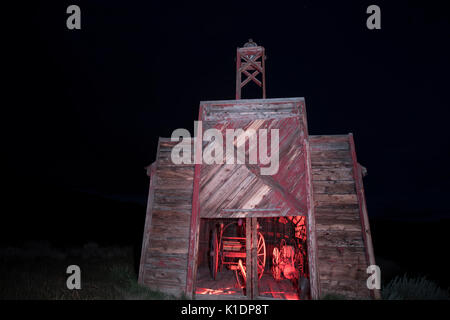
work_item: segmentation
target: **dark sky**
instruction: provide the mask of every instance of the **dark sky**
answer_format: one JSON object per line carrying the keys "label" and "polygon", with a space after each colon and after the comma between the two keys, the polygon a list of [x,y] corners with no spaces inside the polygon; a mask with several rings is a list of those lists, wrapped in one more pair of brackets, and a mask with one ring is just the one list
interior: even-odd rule
{"label": "dark sky", "polygon": [[[250,38],[267,49],[267,94],[268,98],[289,97],[305,97],[310,134],[354,134],[359,162],[367,167],[369,175],[364,179],[370,217],[388,216],[403,219],[449,217],[450,167],[449,99],[450,31],[449,12],[442,2],[395,1],[295,1],[295,5],[278,4],[268,5],[241,2],[219,5],[213,0],[201,5],[142,1],[21,1],[21,7],[3,11],[8,25],[4,48],[6,52],[2,110],[4,187],[8,190],[4,195],[9,215],[26,219],[34,215],[54,215],[56,210],[45,210],[51,205],[53,192],[78,192],[145,205],[148,186],[148,179],[143,168],[154,160],[158,136],[169,137],[176,127],[192,130],[200,100],[233,99],[235,82],[235,50]],[[66,29],[66,9],[71,3],[81,6],[82,30]],[[371,3],[381,6],[382,30],[368,30],[366,9]]]}

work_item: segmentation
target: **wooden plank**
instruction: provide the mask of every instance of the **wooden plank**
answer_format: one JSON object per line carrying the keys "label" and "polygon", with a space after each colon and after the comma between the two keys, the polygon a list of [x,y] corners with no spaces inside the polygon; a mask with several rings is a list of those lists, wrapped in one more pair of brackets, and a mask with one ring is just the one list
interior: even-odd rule
{"label": "wooden plank", "polygon": [[331,262],[332,263],[363,263],[365,256],[365,252],[364,248],[360,247],[340,247],[318,246],[318,255],[319,259]]}
{"label": "wooden plank", "polygon": [[188,239],[189,235],[189,224],[176,224],[172,222],[172,224],[168,221],[164,224],[152,225],[151,230],[152,235],[152,239],[158,239],[163,240],[161,239],[174,240],[184,240]]}
{"label": "wooden plank", "polygon": [[212,105],[206,106],[205,111],[206,116],[218,113],[228,112],[232,113],[251,112],[259,111],[264,112],[291,112],[298,109],[295,105],[295,102],[287,102],[285,103],[244,103],[242,104],[236,103],[232,105]]}
{"label": "wooden plank", "polygon": [[323,203],[325,204],[320,204],[316,206],[317,210],[317,212],[333,212],[337,214],[338,213],[350,213],[355,212],[359,214],[358,208],[358,204],[337,204]]}
{"label": "wooden plank", "polygon": [[246,218],[246,257],[245,261],[246,267],[246,295],[249,299],[253,299],[253,290],[252,273],[253,269],[252,250],[252,226],[253,218]]}
{"label": "wooden plank", "polygon": [[307,251],[310,280],[310,286],[311,298],[316,300],[320,298],[320,278],[318,266],[317,250],[318,246],[316,235],[316,227],[314,199],[312,182],[313,178],[311,164],[311,151],[308,139],[304,139],[303,149],[305,150],[306,163],[305,161],[307,202],[308,211],[307,220]]}
{"label": "wooden plank", "polygon": [[265,66],[265,62],[266,58],[265,54],[265,50],[263,47],[263,50],[261,54],[262,56],[261,60],[262,62],[262,81],[263,99],[266,99],[266,89],[265,70],[266,72]]}
{"label": "wooden plank", "polygon": [[[200,226],[199,207],[200,177],[201,178],[202,148],[202,136],[203,138],[202,121],[198,122],[197,133],[197,137],[194,142],[195,146],[194,150],[195,154],[194,180],[193,183],[192,212],[191,217],[190,230],[188,254],[188,263],[186,283],[186,296],[191,299],[194,295],[195,289],[195,281],[198,267],[197,265],[198,247]],[[199,120],[201,120],[203,112],[203,106],[200,104],[199,113]]]}
{"label": "wooden plank", "polygon": [[358,199],[356,194],[314,194],[314,200],[316,205],[335,205],[358,204]]}
{"label": "wooden plank", "polygon": [[361,232],[357,231],[333,230],[321,231],[323,230],[316,230],[317,238],[317,242],[318,246],[323,246],[346,247],[364,247],[364,245],[362,237]]}
{"label": "wooden plank", "polygon": [[[240,70],[241,68],[241,55],[239,49],[240,48],[237,48],[236,59],[236,92],[235,96],[236,100],[241,99],[241,90],[242,74]],[[205,107],[205,112],[207,108],[208,107]]]}
{"label": "wooden plank", "polygon": [[[256,102],[257,99],[253,99],[251,103],[239,104],[238,100],[234,101],[229,101],[225,104],[219,105],[205,102],[205,111],[203,115],[203,120],[209,122],[215,122],[233,119],[256,119],[273,118],[296,117],[301,116],[300,111],[295,102],[277,103],[278,104],[264,102],[260,103]],[[264,99],[267,101],[271,99]]]}
{"label": "wooden plank", "polygon": [[[159,167],[183,167],[192,166],[193,168],[194,162],[193,146],[192,142],[190,142],[186,143],[185,141],[177,141],[175,142],[165,143],[165,147],[161,146],[160,152],[158,160],[159,160]],[[183,150],[187,149],[188,151],[190,148],[191,152],[190,163],[186,164],[185,163],[177,164],[172,161],[172,150],[175,145],[179,146],[184,149]]]}
{"label": "wooden plank", "polygon": [[346,150],[314,150],[312,151],[311,152],[311,160],[313,165],[319,164],[336,163],[336,162],[341,163],[347,163],[351,164],[352,163],[351,154]]}
{"label": "wooden plank", "polygon": [[251,277],[252,295],[252,299],[253,299],[259,296],[259,287],[258,285],[259,281],[258,274],[257,253],[258,237],[257,224],[258,226],[257,218],[251,218],[251,238],[252,242],[251,251]]}
{"label": "wooden plank", "polygon": [[163,192],[168,190],[163,190],[157,189],[155,193],[154,200],[156,204],[163,206],[165,205],[171,207],[178,207],[176,206],[182,207],[186,205],[191,203],[192,197],[192,190],[173,190],[176,191],[171,193]]}
{"label": "wooden plank", "polygon": [[320,181],[313,181],[313,189],[315,195],[322,194],[332,194],[336,195],[341,194],[356,194],[355,184],[354,181],[331,181],[324,180]]}
{"label": "wooden plank", "polygon": [[367,278],[365,263],[331,263],[327,261],[329,263],[320,265],[320,273],[322,281],[327,280],[345,279],[348,280],[358,280],[362,282],[365,282]]}
{"label": "wooden plank", "polygon": [[[367,210],[365,199],[364,190],[361,171],[357,161],[354,141],[352,132],[349,135],[349,140],[353,163],[353,170],[356,187],[358,198],[361,219],[361,223],[363,231],[362,233],[364,241],[365,246],[367,251],[367,260],[370,265],[376,265],[372,242],[372,240]],[[381,299],[381,295],[380,290],[376,289],[372,291],[375,299]]]}
{"label": "wooden plank", "polygon": [[256,104],[251,104],[235,105],[230,107],[212,106],[206,108],[205,113],[206,117],[205,118],[206,120],[208,116],[218,115],[222,113],[234,113],[238,114],[243,113],[262,112],[273,113],[293,113],[294,116],[298,115],[298,112],[295,103],[265,104]]}
{"label": "wooden plank", "polygon": [[285,211],[275,212],[266,212],[262,211],[252,212],[247,211],[231,212],[224,212],[222,211],[218,214],[214,214],[214,218],[264,218],[275,217],[298,216],[305,216],[305,214],[293,211],[289,211],[283,210]]}
{"label": "wooden plank", "polygon": [[[210,115],[214,113],[229,112],[241,112],[264,111],[274,112],[279,111],[290,111],[299,109],[295,106],[295,102],[284,102],[279,103],[261,102],[252,102],[256,100],[253,100],[249,103],[240,103],[237,101],[232,101],[231,99],[231,104],[229,100],[227,104],[210,104],[205,107],[205,115]],[[266,101],[270,101],[270,99],[266,99]]]}
{"label": "wooden plank", "polygon": [[356,226],[360,225],[360,221],[359,216],[354,213],[343,213],[337,214],[333,212],[325,212],[322,214],[316,214],[316,224],[321,224],[322,228],[326,228],[329,225],[335,224],[338,225],[352,225]]}
{"label": "wooden plank", "polygon": [[192,181],[193,177],[194,167],[192,166],[178,166],[176,167],[158,167],[157,172],[159,176],[163,179],[167,178],[168,179],[174,178],[190,180]]}
{"label": "wooden plank", "polygon": [[153,237],[149,244],[148,251],[153,254],[154,253],[178,254],[187,254],[188,252],[188,245],[185,240],[178,239],[176,240],[169,240],[153,239]]}
{"label": "wooden plank", "polygon": [[325,142],[334,141],[347,141],[348,143],[348,134],[335,134],[331,135],[310,135],[309,138],[310,145],[319,143],[322,141],[327,141]]}
{"label": "wooden plank", "polygon": [[297,103],[301,103],[306,100],[302,97],[293,97],[289,98],[278,98],[256,99],[247,99],[225,100],[219,100],[201,101],[200,104],[202,106],[206,109],[212,106],[221,107],[232,107],[236,106],[249,104],[253,105],[264,104],[274,104]]}
{"label": "wooden plank", "polygon": [[316,181],[324,180],[339,181],[354,181],[353,174],[353,168],[344,168],[322,169],[316,169],[314,166],[312,169],[313,180]]}
{"label": "wooden plank", "polygon": [[163,203],[163,204],[155,202],[154,207],[155,210],[166,211],[186,210],[187,210],[191,209],[192,205],[191,207],[190,203],[177,201],[179,202],[169,203]]}
{"label": "wooden plank", "polygon": [[146,263],[148,267],[158,269],[182,270],[186,271],[187,263],[187,254],[174,254],[161,253],[157,254],[154,254],[147,256]]}
{"label": "wooden plank", "polygon": [[181,224],[187,222],[187,227],[189,224],[191,213],[190,211],[181,209],[176,209],[174,210],[154,210],[153,215],[152,223],[159,225],[164,224],[168,222]]}
{"label": "wooden plank", "polygon": [[334,218],[330,219],[322,219],[316,218],[316,230],[321,232],[332,231],[352,231],[361,232],[361,228],[360,221],[356,219],[350,220],[338,220]]}
{"label": "wooden plank", "polygon": [[154,197],[156,174],[156,164],[155,162],[151,165],[150,172],[150,176],[149,193],[147,201],[146,217],[145,221],[144,230],[141,253],[140,262],[138,281],[139,283],[143,284],[144,280],[145,268],[145,264],[147,253],[149,238],[149,234],[152,223],[153,198]]}
{"label": "wooden plank", "polygon": [[349,145],[348,140],[343,140],[341,141],[337,140],[332,140],[330,141],[323,142],[317,143],[312,143],[311,146],[311,150],[314,151],[325,151],[344,150],[349,150]]}
{"label": "wooden plank", "polygon": [[175,285],[184,286],[186,281],[186,269],[182,270],[173,270],[163,269],[147,268],[145,275],[146,281],[151,282],[163,284]]}
{"label": "wooden plank", "polygon": [[169,178],[163,178],[159,177],[157,183],[159,191],[160,190],[167,190],[165,189],[172,190],[181,190],[185,189],[188,190],[192,190],[193,184],[193,180],[189,179]]}

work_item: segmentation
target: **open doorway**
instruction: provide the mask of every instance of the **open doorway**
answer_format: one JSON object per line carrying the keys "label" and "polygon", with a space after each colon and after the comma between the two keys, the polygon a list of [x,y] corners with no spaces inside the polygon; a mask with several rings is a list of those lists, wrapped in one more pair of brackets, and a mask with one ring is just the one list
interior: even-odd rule
{"label": "open doorway", "polygon": [[[254,297],[281,299],[309,299],[309,279],[307,261],[306,234],[306,225],[305,217],[299,216],[291,217],[250,218],[201,219],[200,226],[198,259],[197,264],[197,275],[195,285],[196,298],[243,298]],[[255,264],[253,282],[246,280],[252,274],[248,269],[249,264]],[[253,235],[248,227],[250,219],[254,221]],[[252,294],[246,289],[252,285]]]}
{"label": "open doorway", "polygon": [[307,259],[306,218],[301,216],[292,216],[288,217],[258,218],[259,231],[264,235],[268,257],[264,274],[258,282],[258,290],[259,296],[263,297],[281,299],[309,299],[309,279]]}
{"label": "open doorway", "polygon": [[230,298],[245,298],[246,294],[245,287],[241,273],[246,264],[246,240],[245,219],[201,219],[200,226],[198,259],[197,264],[197,275],[195,291],[197,297],[206,296],[217,296],[224,295]]}

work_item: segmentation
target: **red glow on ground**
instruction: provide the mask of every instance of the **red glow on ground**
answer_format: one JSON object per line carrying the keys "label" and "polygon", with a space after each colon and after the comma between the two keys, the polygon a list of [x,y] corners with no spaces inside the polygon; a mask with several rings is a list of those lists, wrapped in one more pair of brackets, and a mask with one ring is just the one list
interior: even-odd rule
{"label": "red glow on ground", "polygon": [[233,290],[232,289],[232,288],[211,289],[209,288],[197,288],[196,290],[196,294],[207,295],[228,295],[237,294],[237,291]]}
{"label": "red glow on ground", "polygon": [[[196,290],[196,294],[201,295],[229,295],[238,294],[238,292],[232,288],[222,288],[218,289],[202,288],[197,288]],[[295,293],[291,293],[282,291],[267,291],[265,292],[260,292],[261,297],[262,296],[270,296],[274,298],[284,299],[289,300],[299,300],[299,296]]]}

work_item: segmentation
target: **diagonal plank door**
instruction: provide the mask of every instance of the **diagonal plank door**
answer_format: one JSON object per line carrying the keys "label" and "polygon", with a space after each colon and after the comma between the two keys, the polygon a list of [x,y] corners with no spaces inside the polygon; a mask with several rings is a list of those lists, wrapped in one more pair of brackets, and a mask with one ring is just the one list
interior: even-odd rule
{"label": "diagonal plank door", "polygon": [[[241,216],[246,212],[259,212],[265,216],[283,216],[306,215],[307,211],[306,196],[305,156],[303,148],[303,143],[306,133],[303,111],[294,102],[278,104],[259,104],[253,101],[247,105],[243,104],[231,105],[229,100],[227,105],[206,105],[203,109],[203,129],[215,128],[221,132],[223,138],[224,154],[226,153],[226,130],[231,129],[240,129],[244,131],[234,139],[234,164],[202,164],[200,177],[199,208],[201,218],[220,218]],[[270,154],[271,130],[278,130],[279,138],[279,161],[278,170],[272,175],[263,175],[260,168],[269,166],[261,164],[259,139],[255,139],[259,145],[250,145],[244,132],[249,129],[253,129],[258,133],[263,129],[268,130],[267,149]],[[237,164],[236,157],[238,145],[245,144],[246,159],[244,164]],[[249,157],[250,151],[257,151],[258,159],[257,164],[250,164]],[[208,142],[203,142],[203,151],[208,146]],[[261,101],[270,101],[269,98]]]}

